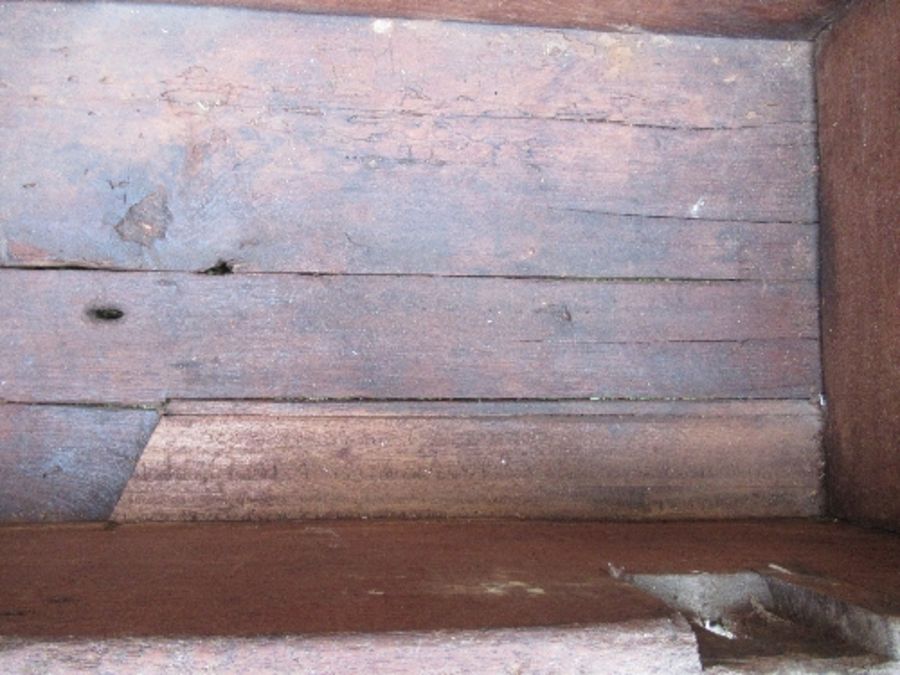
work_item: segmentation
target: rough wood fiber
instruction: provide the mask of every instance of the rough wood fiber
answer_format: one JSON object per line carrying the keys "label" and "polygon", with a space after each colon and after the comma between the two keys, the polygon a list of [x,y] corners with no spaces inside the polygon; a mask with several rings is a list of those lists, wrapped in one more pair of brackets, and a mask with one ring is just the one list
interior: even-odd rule
{"label": "rough wood fiber", "polygon": [[593,414],[577,403],[572,415],[565,407],[532,405],[527,413],[481,416],[478,403],[437,418],[430,409],[417,416],[416,407],[398,403],[375,414],[349,408],[326,417],[315,416],[317,406],[291,406],[296,416],[253,415],[253,404],[247,405],[247,415],[165,416],[150,441],[112,516],[116,520],[255,520],[334,517],[489,516],[579,518],[668,518],[815,515],[820,509],[819,413],[811,404],[799,402],[725,404],[680,403],[593,404]]}
{"label": "rough wood fiber", "polygon": [[103,520],[109,517],[157,421],[157,413],[153,411],[0,404],[0,521]]}
{"label": "rough wood fiber", "polygon": [[818,350],[815,288],[809,281],[775,284],[719,282],[600,283],[563,281],[453,278],[309,277],[290,275],[235,275],[220,277],[180,274],[0,270],[0,349],[0,398],[13,401],[159,402],[167,398],[540,398],[637,397],[808,398],[818,392]]}
{"label": "rough wood fiber", "polygon": [[900,265],[900,153],[900,2],[864,0],[822,38],[817,62],[822,166],[823,247],[822,294],[824,377],[829,410],[825,441],[829,462],[829,483],[835,514],[900,530]]}
{"label": "rough wood fiber", "polygon": [[462,0],[208,0],[189,0],[194,4],[235,6],[290,11],[504,23],[620,31],[642,31],[747,37],[810,39],[817,34],[848,0],[671,0],[660,2],[649,0],[604,0],[600,2],[589,0],[517,0],[513,2],[498,0],[474,2]]}
{"label": "rough wood fiber", "polygon": [[643,621],[661,618],[659,602],[609,578],[609,566],[632,573],[733,572],[778,567],[848,583],[884,596],[881,610],[900,617],[900,538],[839,525],[799,521],[619,524],[458,521],[404,523],[371,521],[306,524],[202,524],[24,527],[0,527],[0,633],[7,636],[276,635],[303,633],[454,629]]}
{"label": "rough wood fiber", "polygon": [[229,260],[236,271],[477,274],[535,276],[811,279],[815,277],[815,146],[810,44],[588,33],[414,22],[385,22],[208,9],[87,4],[16,3],[2,6],[3,61],[16,67],[0,68],[0,158],[7,175],[0,185],[0,264],[16,266],[77,266],[198,271]]}
{"label": "rough wood fiber", "polygon": [[699,674],[701,669],[693,634],[685,622],[664,619],[637,622],[552,628],[338,636],[235,639],[221,638],[178,640],[152,638],[124,640],[48,642],[0,640],[0,667],[7,672],[57,673],[84,669],[120,673],[152,673],[178,671],[229,673],[361,673],[368,672],[457,674],[476,672],[491,675],[505,675],[509,673],[562,673],[609,674],[634,673]]}

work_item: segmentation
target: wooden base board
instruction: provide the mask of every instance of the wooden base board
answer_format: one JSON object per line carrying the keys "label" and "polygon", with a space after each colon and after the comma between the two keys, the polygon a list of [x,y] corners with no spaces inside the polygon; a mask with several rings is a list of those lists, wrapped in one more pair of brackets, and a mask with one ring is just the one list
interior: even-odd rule
{"label": "wooden base board", "polygon": [[160,414],[156,410],[0,404],[0,518],[17,521],[114,519],[124,521],[181,520],[260,520],[285,518],[483,516],[647,519],[806,516],[820,513],[822,460],[819,449],[820,411],[816,405],[800,401],[658,402],[407,402],[303,403],[228,401],[172,401]]}
{"label": "wooden base board", "polygon": [[0,635],[33,637],[236,636],[309,633],[459,630],[578,624],[625,624],[671,618],[672,610],[618,578],[626,574],[688,574],[697,570],[720,573],[754,570],[802,584],[818,580],[817,588],[886,616],[900,616],[900,537],[833,524],[798,521],[625,524],[492,521],[394,522],[327,522],[306,523],[226,524],[5,526],[0,529]]}

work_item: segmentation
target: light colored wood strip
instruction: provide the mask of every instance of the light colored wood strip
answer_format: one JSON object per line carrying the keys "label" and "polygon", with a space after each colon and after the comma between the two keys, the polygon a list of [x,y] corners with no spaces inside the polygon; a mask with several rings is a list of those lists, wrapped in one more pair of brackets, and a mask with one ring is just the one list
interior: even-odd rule
{"label": "light colored wood strip", "polygon": [[570,417],[550,416],[486,417],[325,417],[165,416],[147,447],[113,514],[115,520],[255,520],[281,518],[388,516],[499,516],[602,518],[668,518],[813,515],[819,512],[822,463],[818,444],[820,419],[814,414],[795,415],[796,403],[789,401],[782,416],[704,416],[705,404],[694,403],[694,416],[656,414],[633,402],[629,414]]}
{"label": "light colored wood strip", "polygon": [[439,672],[475,672],[493,674],[513,672],[597,672],[600,663],[604,672],[660,669],[675,675],[700,673],[695,638],[685,621],[662,618],[621,624],[607,624],[578,627],[379,634],[312,637],[242,638],[199,638],[184,640],[157,638],[57,642],[29,640],[0,645],[0,667],[9,672],[55,672],[75,667],[123,673],[142,673],[185,668],[223,673],[270,672],[289,671],[299,673],[373,671],[411,674],[427,670]]}
{"label": "light colored wood strip", "polygon": [[286,401],[208,400],[192,400],[176,399],[167,403],[165,410],[167,415],[188,416],[236,415],[243,416],[307,417],[488,417],[547,416],[627,416],[703,417],[783,416],[818,417],[822,414],[817,406],[803,400],[732,400],[696,402],[678,401],[522,401],[509,402],[488,400],[473,402],[445,401],[435,402],[417,401],[290,402]]}

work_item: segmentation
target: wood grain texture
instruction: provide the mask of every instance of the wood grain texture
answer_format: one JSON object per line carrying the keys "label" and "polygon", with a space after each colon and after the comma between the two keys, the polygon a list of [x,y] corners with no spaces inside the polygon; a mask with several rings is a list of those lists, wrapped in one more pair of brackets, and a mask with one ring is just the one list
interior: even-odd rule
{"label": "wood grain texture", "polygon": [[0,528],[0,633],[6,636],[104,636],[279,635],[303,633],[445,630],[648,621],[660,617],[660,602],[610,579],[608,565],[632,573],[733,572],[769,568],[769,564],[870,590],[885,598],[882,609],[900,616],[900,538],[832,523],[797,521],[620,524],[501,521],[330,522],[315,523],[118,525],[17,526]]}
{"label": "wood grain texture", "polygon": [[200,271],[229,260],[236,271],[474,274],[532,276],[811,279],[815,277],[815,176],[814,112],[810,44],[612,34],[286,15],[218,9],[22,2],[3,6],[3,60],[17,67],[0,70],[0,160],[8,169],[0,188],[0,265]]}
{"label": "wood grain texture", "polygon": [[153,411],[45,406],[25,406],[0,403],[0,520],[7,522],[105,520],[109,517],[157,421],[157,413]]}
{"label": "wood grain texture", "polygon": [[225,416],[294,418],[299,417],[351,417],[420,418],[435,417],[470,418],[562,415],[568,417],[588,416],[597,417],[625,417],[643,415],[651,418],[690,415],[692,410],[702,412],[702,419],[714,418],[802,416],[814,413],[808,401],[774,400],[716,400],[692,403],[681,401],[617,401],[613,400],[593,401],[504,401],[490,400],[468,401],[357,401],[347,402],[325,401],[307,401],[303,402],[247,400],[195,400],[173,399],[164,406],[166,414],[174,416]]}
{"label": "wood grain texture", "polygon": [[474,3],[461,0],[289,0],[191,0],[192,4],[236,6],[269,10],[499,23],[504,23],[619,31],[643,31],[744,37],[812,39],[845,4],[847,0],[711,0],[672,0],[662,3],[649,0],[606,0],[599,2],[584,0],[555,1],[551,0],[490,0]]}
{"label": "wood grain texture", "polygon": [[53,673],[84,669],[108,672],[145,674],[185,669],[221,673],[343,673],[386,672],[412,675],[424,671],[443,674],[475,672],[491,675],[504,675],[508,673],[573,673],[607,674],[664,672],[678,675],[701,673],[694,635],[686,623],[668,618],[620,624],[527,629],[356,635],[316,637],[216,638],[178,640],[154,638],[119,640],[50,642],[42,640],[25,641],[0,639],[0,667],[7,672],[30,672]]}
{"label": "wood grain texture", "polygon": [[[221,277],[179,274],[0,270],[0,346],[6,356],[0,364],[0,397],[10,401],[117,402],[159,402],[169,398],[388,398],[408,399],[649,397],[808,398],[818,392],[818,351],[815,286],[807,282],[775,284],[720,282],[617,283],[457,278],[313,277],[289,275],[236,275]],[[99,320],[106,311],[123,313],[119,320]]]}
{"label": "wood grain texture", "polygon": [[835,514],[900,530],[900,293],[900,182],[900,121],[900,3],[865,0],[856,7],[822,39],[817,63],[822,161],[822,204],[823,210],[822,285],[823,345],[825,385],[828,399],[828,422],[825,440],[828,453],[832,507]]}
{"label": "wood grain texture", "polygon": [[819,412],[811,404],[791,402],[644,404],[593,404],[595,415],[574,404],[574,415],[558,404],[542,411],[536,403],[528,412],[481,416],[475,403],[467,411],[447,410],[451,417],[436,417],[430,409],[417,417],[414,406],[398,404],[376,416],[364,411],[358,417],[351,408],[326,418],[300,410],[296,416],[225,415],[164,417],[144,452],[113,513],[113,520],[257,520],[341,517],[405,517],[676,518],[817,515],[820,507]]}

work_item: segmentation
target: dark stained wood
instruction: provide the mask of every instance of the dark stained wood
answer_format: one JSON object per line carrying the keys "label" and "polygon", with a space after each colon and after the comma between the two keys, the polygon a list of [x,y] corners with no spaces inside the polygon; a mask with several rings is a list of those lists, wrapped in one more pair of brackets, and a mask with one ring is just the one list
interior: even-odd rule
{"label": "dark stained wood", "polygon": [[452,405],[441,418],[434,406],[417,416],[416,406],[401,403],[357,415],[350,405],[325,417],[315,416],[317,404],[290,406],[296,416],[253,415],[254,404],[245,404],[246,414],[164,417],[145,450],[112,516],[116,520],[259,520],[333,517],[488,516],[559,518],[673,518],[817,515],[821,504],[820,411],[807,402],[787,402],[590,404],[573,404],[572,415],[565,405],[526,405],[527,411],[479,414],[480,404]]}
{"label": "dark stained wood", "polygon": [[864,0],[822,39],[817,63],[822,164],[822,294],[824,377],[829,410],[825,440],[829,461],[829,482],[835,514],[900,530],[900,265],[900,153],[900,3]]}
{"label": "dark stained wood", "polygon": [[8,172],[0,187],[0,265],[200,271],[227,260],[235,271],[267,271],[539,276],[801,279],[815,278],[815,146],[810,44],[635,35],[256,13],[222,9],[24,2],[4,6],[2,57],[18,67],[1,72],[0,160]]}
{"label": "dark stained wood", "polygon": [[[461,278],[309,277],[290,275],[236,275],[219,277],[179,274],[4,270],[0,272],[0,349],[0,397],[12,401],[154,403],[169,398],[388,398],[411,399],[644,397],[807,398],[819,392],[815,286],[805,281],[779,284],[719,282],[608,283]],[[109,312],[122,318],[103,319]]]}
{"label": "dark stained wood", "polygon": [[0,403],[0,521],[17,521],[104,520],[109,517],[157,421],[156,411],[44,406],[26,406]]}
{"label": "dark stained wood", "polygon": [[900,538],[839,525],[797,521],[621,524],[496,521],[392,522],[323,522],[314,524],[204,524],[12,527],[0,528],[0,633],[7,636],[265,635],[303,633],[454,629],[643,621],[661,617],[659,602],[610,578],[609,566],[632,573],[733,572],[777,566],[876,591],[886,599],[880,609],[900,617]]}
{"label": "dark stained wood", "polygon": [[618,624],[602,624],[556,628],[503,629],[303,637],[170,639],[160,638],[84,641],[0,640],[0,668],[7,672],[53,672],[60,669],[142,674],[164,670],[183,670],[188,663],[192,670],[221,673],[276,672],[311,673],[419,673],[423,671],[448,673],[571,672],[630,672],[700,673],[700,666],[694,636],[685,622],[666,618]]}
{"label": "dark stained wood", "polygon": [[192,4],[237,6],[272,10],[416,18],[582,28],[617,31],[641,31],[766,38],[795,38],[808,39],[814,37],[848,0],[677,0],[658,2],[651,0],[604,0],[600,2],[589,0],[517,0],[513,2],[498,0],[472,2],[462,0],[311,0],[191,0]]}

